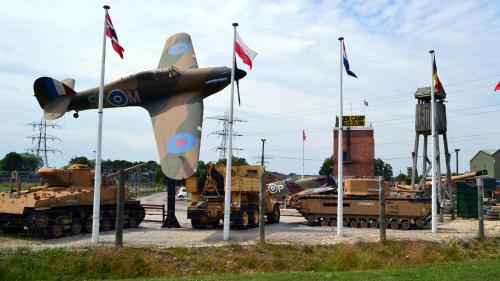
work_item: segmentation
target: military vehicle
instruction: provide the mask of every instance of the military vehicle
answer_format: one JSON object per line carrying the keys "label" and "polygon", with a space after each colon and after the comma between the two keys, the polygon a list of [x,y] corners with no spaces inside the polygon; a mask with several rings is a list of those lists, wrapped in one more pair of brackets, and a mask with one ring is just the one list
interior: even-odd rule
{"label": "military vehicle", "polygon": [[[217,226],[224,216],[224,177],[226,168],[224,164],[208,163],[206,172],[199,177],[191,177],[186,180],[186,187],[188,192],[192,193],[192,201],[187,210],[187,218],[191,220],[192,228],[203,228],[211,226]],[[245,229],[255,227],[259,225],[259,193],[264,170],[262,166],[256,165],[252,166],[232,166],[231,193],[231,214],[230,218],[233,225],[241,229]],[[278,223],[280,219],[280,204],[266,192],[265,197],[265,214],[269,223]]]}
{"label": "military vehicle", "polygon": [[[344,206],[343,226],[367,228],[368,227],[377,228],[379,224],[379,184],[378,180],[370,179],[345,179],[344,196],[343,202]],[[314,189],[305,190],[296,194],[291,196],[289,203],[290,206],[298,210],[307,220],[310,225],[320,224],[324,226],[328,225],[337,226],[337,190],[333,187],[324,186]],[[431,213],[431,202],[430,198],[403,198],[390,196],[390,189],[388,183],[384,183],[384,194],[386,198],[385,208],[387,224],[393,229],[401,228],[407,230],[413,227],[420,228],[430,221]]]}
{"label": "military vehicle", "polygon": [[[411,228],[421,228],[431,220],[431,199],[427,191],[412,190],[410,185],[397,185],[391,188],[386,181],[384,187],[384,195],[386,199],[386,223],[390,228],[407,230]],[[371,179],[353,178],[344,180],[344,197],[343,201],[344,207],[343,225],[353,227],[379,227],[379,180]],[[299,211],[307,220],[310,225],[337,225],[337,190],[336,185],[325,184],[319,187],[304,190],[293,195],[289,198],[289,205]],[[480,171],[451,177],[451,183],[476,176],[487,175],[486,169]],[[425,181],[426,188],[431,187],[431,181]]]}
{"label": "military vehicle", "polygon": [[[14,233],[25,231],[29,234],[44,236],[50,238],[57,238],[66,234],[75,235],[85,232],[91,232],[92,224],[93,190],[94,171],[85,165],[75,164],[66,169],[58,169],[46,167],[39,169],[37,173],[41,176],[46,185],[28,188],[27,190],[21,190],[19,176],[13,174],[12,182],[16,184],[16,188],[10,192],[0,193],[0,230],[9,233]],[[117,189],[118,184],[117,177],[118,173],[103,175],[101,194],[100,227],[102,231],[111,230],[115,226]],[[139,201],[133,199],[126,193],[124,212],[124,226],[134,228],[144,220],[145,212]],[[143,163],[124,170],[128,171],[141,167],[147,163]]]}

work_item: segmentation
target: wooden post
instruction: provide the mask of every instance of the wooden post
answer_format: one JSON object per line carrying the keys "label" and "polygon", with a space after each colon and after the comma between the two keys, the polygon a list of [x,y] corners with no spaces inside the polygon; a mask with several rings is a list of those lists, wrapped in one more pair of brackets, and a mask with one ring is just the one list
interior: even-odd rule
{"label": "wooden post", "polygon": [[384,184],[383,177],[380,176],[379,179],[379,218],[380,238],[380,242],[382,242],[386,241],[386,224],[385,207],[385,203]]}
{"label": "wooden post", "polygon": [[481,176],[480,176],[476,178],[476,179],[478,195],[478,238],[480,239],[484,239],[484,227],[483,206],[483,197],[484,192],[483,185],[483,180]]}
{"label": "wooden post", "polygon": [[123,222],[124,212],[125,190],[125,174],[123,170],[124,169],[120,169],[119,174],[119,181],[116,199],[117,205],[116,213],[115,236],[115,246],[122,247],[123,245]]}

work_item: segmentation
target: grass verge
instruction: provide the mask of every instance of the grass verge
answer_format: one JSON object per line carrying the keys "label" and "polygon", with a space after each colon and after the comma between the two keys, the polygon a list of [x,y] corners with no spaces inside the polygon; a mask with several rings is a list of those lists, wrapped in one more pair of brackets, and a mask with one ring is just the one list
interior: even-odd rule
{"label": "grass verge", "polygon": [[233,273],[238,274],[284,272],[315,272],[321,276],[335,272],[383,269],[391,269],[405,265],[410,266],[448,262],[464,262],[472,260],[500,258],[500,239],[473,241],[462,244],[455,242],[441,244],[421,241],[389,241],[385,243],[363,243],[326,246],[294,245],[255,245],[251,246],[231,245],[220,247],[155,249],[157,248],[127,248],[117,249],[110,247],[103,247],[74,250],[64,249],[57,249],[38,251],[20,249],[13,253],[0,253],[0,280],[75,280],[194,276]]}

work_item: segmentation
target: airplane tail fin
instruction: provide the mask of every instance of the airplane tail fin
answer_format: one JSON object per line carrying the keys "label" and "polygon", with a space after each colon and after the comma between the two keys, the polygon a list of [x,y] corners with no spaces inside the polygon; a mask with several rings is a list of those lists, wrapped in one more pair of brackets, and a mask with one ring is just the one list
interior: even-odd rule
{"label": "airplane tail fin", "polygon": [[44,112],[44,118],[47,120],[53,120],[63,116],[67,109],[71,99],[71,96],[76,94],[74,88],[75,80],[70,78],[62,80],[62,82],[49,77],[39,77],[34,83],[34,88],[35,96]]}

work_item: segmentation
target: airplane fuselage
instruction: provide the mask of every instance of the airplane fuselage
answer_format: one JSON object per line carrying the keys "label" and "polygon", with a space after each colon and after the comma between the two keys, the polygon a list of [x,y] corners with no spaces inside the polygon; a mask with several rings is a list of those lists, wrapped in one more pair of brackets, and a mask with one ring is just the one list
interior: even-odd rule
{"label": "airplane fuselage", "polygon": [[[205,98],[225,88],[231,81],[231,69],[227,67],[213,67],[211,68],[195,68],[186,70],[181,73],[171,68],[163,68],[149,71],[145,71],[134,74],[109,83],[104,86],[103,104],[104,108],[131,106],[140,106],[155,102],[155,100],[162,99],[189,92],[198,92]],[[99,88],[98,87],[79,92],[71,97],[71,101],[66,111],[80,111],[90,109],[96,109],[98,106],[98,100]]]}

